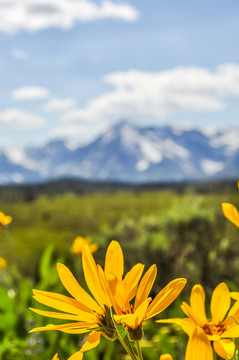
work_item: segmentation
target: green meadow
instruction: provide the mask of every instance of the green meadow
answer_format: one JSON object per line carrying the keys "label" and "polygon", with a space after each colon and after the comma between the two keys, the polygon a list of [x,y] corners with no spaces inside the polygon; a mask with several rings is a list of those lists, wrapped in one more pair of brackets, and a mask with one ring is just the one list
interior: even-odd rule
{"label": "green meadow", "polygon": [[[39,308],[39,304],[32,299],[32,288],[67,294],[57,277],[56,266],[57,262],[61,262],[68,266],[81,284],[85,287],[80,257],[70,252],[70,248],[76,236],[89,237],[99,245],[99,249],[94,255],[95,261],[103,266],[105,252],[111,240],[118,240],[124,252],[126,271],[138,262],[144,263],[147,270],[152,264],[157,264],[158,272],[152,292],[152,297],[171,280],[178,277],[188,278],[188,283],[179,298],[157,318],[184,317],[179,305],[183,300],[187,302],[192,286],[197,283],[201,283],[209,295],[219,282],[225,281],[232,291],[239,291],[239,230],[222,215],[221,202],[230,202],[239,207],[239,194],[236,181],[227,183],[184,185],[161,188],[153,187],[108,188],[79,191],[75,189],[64,188],[62,192],[31,187],[28,193],[26,188],[3,187],[0,191],[0,209],[13,218],[12,223],[0,232],[0,256],[4,257],[7,263],[7,268],[0,271],[0,359],[7,360],[19,359],[50,360],[57,351],[61,360],[65,360],[81,346],[85,339],[85,335],[69,335],[52,331],[28,334],[33,327],[61,322],[32,313],[28,306]],[[161,353],[170,352],[175,359],[183,360],[187,337],[180,328],[174,325],[156,324],[154,318],[144,323],[145,336],[142,342],[143,355],[145,360],[158,360]],[[118,343],[103,340],[97,348],[84,354],[84,359],[92,360],[129,359]]]}

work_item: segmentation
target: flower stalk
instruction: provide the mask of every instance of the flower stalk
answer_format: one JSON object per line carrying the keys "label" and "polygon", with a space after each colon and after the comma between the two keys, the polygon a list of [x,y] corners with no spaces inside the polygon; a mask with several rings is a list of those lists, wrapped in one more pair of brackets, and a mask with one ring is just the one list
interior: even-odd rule
{"label": "flower stalk", "polygon": [[135,341],[135,343],[137,351],[138,358],[139,360],[143,360],[143,358],[142,351],[140,346],[139,341]]}
{"label": "flower stalk", "polygon": [[111,314],[114,325],[116,329],[118,339],[132,360],[141,360],[137,355],[132,345],[132,343],[129,339],[126,332],[121,325],[117,323],[114,319],[114,317],[112,309],[111,310]]}

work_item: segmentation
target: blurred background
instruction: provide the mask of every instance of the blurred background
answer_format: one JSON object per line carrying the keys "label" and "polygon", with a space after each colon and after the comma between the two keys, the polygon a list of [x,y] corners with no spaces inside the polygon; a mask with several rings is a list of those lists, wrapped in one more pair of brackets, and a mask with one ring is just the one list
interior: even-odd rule
{"label": "blurred background", "polygon": [[[188,284],[178,300],[161,317],[184,317],[179,305],[183,299],[187,301],[193,284],[201,282],[209,296],[219,281],[225,281],[233,291],[239,290],[239,240],[238,229],[222,216],[221,202],[230,202],[239,206],[239,192],[237,186],[239,175],[239,51],[237,44],[239,27],[239,3],[235,0],[229,2],[214,0],[195,3],[189,1],[133,0],[0,0],[0,210],[14,219],[0,230],[0,359],[7,360],[19,359],[50,360],[57,351],[61,359],[66,359],[78,349],[85,340],[84,336],[72,336],[50,332],[27,334],[34,327],[55,322],[31,313],[28,306],[37,307],[37,303],[32,300],[32,288],[64,293],[56,271],[56,262],[62,262],[70,268],[80,282],[84,285],[80,253],[75,253],[72,244],[76,237],[90,238],[99,247],[93,257],[103,266],[106,249],[112,239],[119,241],[124,251],[126,271],[137,262],[143,262],[147,268],[154,263],[159,267],[152,297],[171,280],[180,276],[188,278]],[[169,352],[178,360],[183,360],[187,338],[178,327],[160,325],[149,320],[145,325],[145,338],[142,343],[144,358],[148,360],[158,360],[160,353]],[[84,358],[93,360],[128,359],[116,342],[102,341],[98,348],[87,353]]]}

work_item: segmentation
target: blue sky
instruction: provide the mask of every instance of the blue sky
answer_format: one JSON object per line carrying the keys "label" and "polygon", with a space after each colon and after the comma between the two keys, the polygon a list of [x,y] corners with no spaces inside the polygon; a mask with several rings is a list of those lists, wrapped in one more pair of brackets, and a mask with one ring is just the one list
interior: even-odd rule
{"label": "blue sky", "polygon": [[239,50],[238,43],[239,21],[239,4],[237,0],[228,2],[220,0],[194,2],[187,0],[147,0],[104,1],[88,0],[34,0],[33,4],[31,0],[0,0],[0,127],[0,147],[42,144],[53,138],[68,137],[80,142],[88,141],[119,120],[126,119],[135,124],[144,125],[175,125],[179,126],[220,128],[228,126],[238,126],[239,110]]}

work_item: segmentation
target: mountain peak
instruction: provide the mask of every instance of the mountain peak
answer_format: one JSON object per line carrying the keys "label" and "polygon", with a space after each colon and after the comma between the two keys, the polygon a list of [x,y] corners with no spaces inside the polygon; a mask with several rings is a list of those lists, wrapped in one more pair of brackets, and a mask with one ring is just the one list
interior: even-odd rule
{"label": "mountain peak", "polygon": [[38,181],[54,179],[61,177],[77,177],[83,179],[132,182],[138,183],[195,180],[218,179],[233,177],[237,177],[239,170],[239,147],[237,141],[239,130],[235,133],[230,130],[225,130],[209,136],[202,131],[193,129],[176,129],[172,126],[150,127],[140,127],[123,119],[109,129],[90,144],[69,146],[69,143],[63,140],[53,140],[44,146],[4,152],[0,160],[4,177],[0,178],[0,183],[15,182],[21,177],[22,182]]}
{"label": "mountain peak", "polygon": [[119,131],[124,128],[135,128],[135,126],[130,122],[124,119],[122,120],[121,120],[118,122],[112,127],[110,128],[115,130],[118,131]]}

